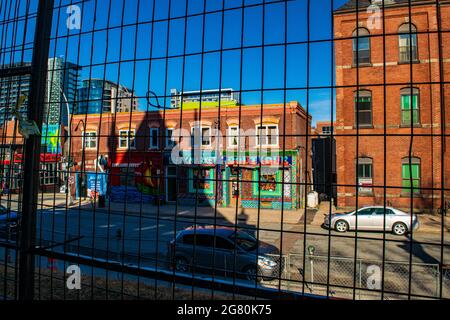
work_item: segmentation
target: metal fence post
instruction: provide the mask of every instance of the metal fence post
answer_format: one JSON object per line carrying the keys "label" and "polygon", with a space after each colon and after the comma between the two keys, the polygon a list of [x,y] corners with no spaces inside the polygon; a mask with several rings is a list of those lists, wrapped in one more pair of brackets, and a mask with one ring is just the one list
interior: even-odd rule
{"label": "metal fence post", "polygon": [[290,290],[291,286],[290,284],[292,279],[291,271],[290,260],[291,260],[290,258],[291,254],[290,253],[286,256],[285,269],[284,274],[285,272],[285,277],[287,280],[287,289]]}
{"label": "metal fence post", "polygon": [[[34,276],[35,260],[34,253],[35,247],[37,203],[39,186],[39,173],[40,159],[41,137],[38,135],[32,135],[25,141],[24,150],[24,176],[22,206],[22,217],[20,237],[19,280],[19,300],[32,300],[34,297]],[[37,15],[31,71],[30,93],[28,99],[28,120],[35,122],[41,131],[44,109],[47,75],[47,69],[54,0],[40,0]]]}
{"label": "metal fence post", "polygon": [[361,296],[362,282],[362,260],[359,260],[359,300],[361,300]]}
{"label": "metal fence post", "polygon": [[314,280],[314,264],[313,260],[312,255],[310,255],[310,259],[311,273],[311,291],[313,291],[314,285],[313,286]]}
{"label": "metal fence post", "polygon": [[439,297],[440,288],[440,284],[442,285],[442,283],[440,283],[440,269],[439,265],[437,265],[436,268],[436,278],[435,276],[436,282],[435,280],[436,286],[436,297]]}

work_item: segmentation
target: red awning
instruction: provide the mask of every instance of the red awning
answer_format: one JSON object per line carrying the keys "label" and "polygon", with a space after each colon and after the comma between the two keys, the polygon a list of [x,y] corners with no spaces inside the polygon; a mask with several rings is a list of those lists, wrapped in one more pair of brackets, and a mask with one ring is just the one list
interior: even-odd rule
{"label": "red awning", "polygon": [[[55,154],[45,153],[41,153],[40,156],[40,162],[57,162],[61,161],[61,154]],[[16,154],[14,157],[14,162],[17,163],[21,163],[23,158],[23,155],[21,154]]]}

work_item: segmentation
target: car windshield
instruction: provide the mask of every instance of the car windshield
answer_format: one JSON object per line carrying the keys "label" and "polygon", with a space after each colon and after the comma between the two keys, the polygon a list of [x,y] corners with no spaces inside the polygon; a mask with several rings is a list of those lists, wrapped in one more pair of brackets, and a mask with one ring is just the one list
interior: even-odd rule
{"label": "car windshield", "polygon": [[254,250],[257,246],[257,239],[245,232],[237,232],[233,234],[229,237],[233,242],[235,240],[236,244],[241,248],[246,251],[250,251]]}

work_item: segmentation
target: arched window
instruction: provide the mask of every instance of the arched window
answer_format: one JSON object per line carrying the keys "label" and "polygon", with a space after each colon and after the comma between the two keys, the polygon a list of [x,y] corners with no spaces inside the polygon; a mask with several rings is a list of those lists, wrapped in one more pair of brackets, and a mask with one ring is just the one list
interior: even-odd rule
{"label": "arched window", "polygon": [[400,90],[401,100],[401,125],[406,126],[416,125],[420,123],[420,114],[419,93],[419,89],[415,88],[404,88]]}
{"label": "arched window", "polygon": [[405,23],[400,26],[398,31],[399,33],[399,63],[405,63],[414,62],[418,61],[417,32],[415,25],[409,23]]}
{"label": "arched window", "polygon": [[352,33],[353,39],[353,64],[356,66],[363,65],[367,65],[371,63],[370,44],[370,34],[368,30],[364,28],[358,28]]}
{"label": "arched window", "polygon": [[402,192],[405,193],[410,194],[411,192],[416,194],[420,192],[420,179],[421,171],[420,158],[414,157],[411,158],[407,157],[402,159]]}
{"label": "arched window", "polygon": [[361,127],[365,127],[372,126],[372,95],[371,91],[367,90],[361,90],[354,93],[355,109],[355,125]]}

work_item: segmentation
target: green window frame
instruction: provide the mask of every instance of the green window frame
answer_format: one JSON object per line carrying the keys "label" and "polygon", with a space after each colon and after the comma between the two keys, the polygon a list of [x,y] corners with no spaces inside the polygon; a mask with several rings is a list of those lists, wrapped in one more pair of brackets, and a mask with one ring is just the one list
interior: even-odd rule
{"label": "green window frame", "polygon": [[416,158],[411,158],[411,164],[408,157],[402,160],[402,192],[406,194],[410,194],[412,189],[412,193],[416,194],[420,194],[420,184],[421,176],[420,178],[421,172],[420,159]]}
{"label": "green window frame", "polygon": [[[369,194],[373,193],[373,187],[372,189],[373,181],[373,162],[372,158],[365,157],[361,157],[357,159],[357,164],[356,168],[359,188],[359,192],[363,194],[364,193],[369,193]],[[363,179],[369,180],[370,179],[371,181],[370,186],[364,186],[361,184]]]}
{"label": "green window frame", "polygon": [[410,126],[411,124],[416,125],[420,124],[419,103],[419,91],[416,87],[411,90],[411,88],[406,88],[401,90],[401,124],[404,126]]}
{"label": "green window frame", "polygon": [[371,91],[367,90],[361,90],[354,93],[355,113],[355,126],[364,127],[372,127],[372,95]]}
{"label": "green window frame", "polygon": [[214,177],[214,169],[212,168],[192,168],[190,169],[189,170],[189,192],[192,193],[196,193],[197,191],[195,184],[198,183],[198,178],[194,178],[194,171],[197,170],[203,170],[207,172],[207,176],[203,179],[204,183],[208,184],[207,188],[198,189],[198,193],[201,194],[210,195],[214,195],[214,186],[215,182]]}
{"label": "green window frame", "polygon": [[[282,196],[282,178],[283,170],[276,170],[278,171],[274,174],[275,178],[275,188],[273,191],[267,190],[263,190],[263,186],[261,189],[260,194],[261,196],[280,197]],[[259,174],[258,170],[254,170],[253,173],[253,195],[254,197],[258,197],[259,193],[259,178],[258,174]],[[271,175],[268,173],[264,173],[264,169],[262,169],[261,178],[261,186],[266,183],[268,184],[270,183],[265,182],[264,176],[267,175]]]}

